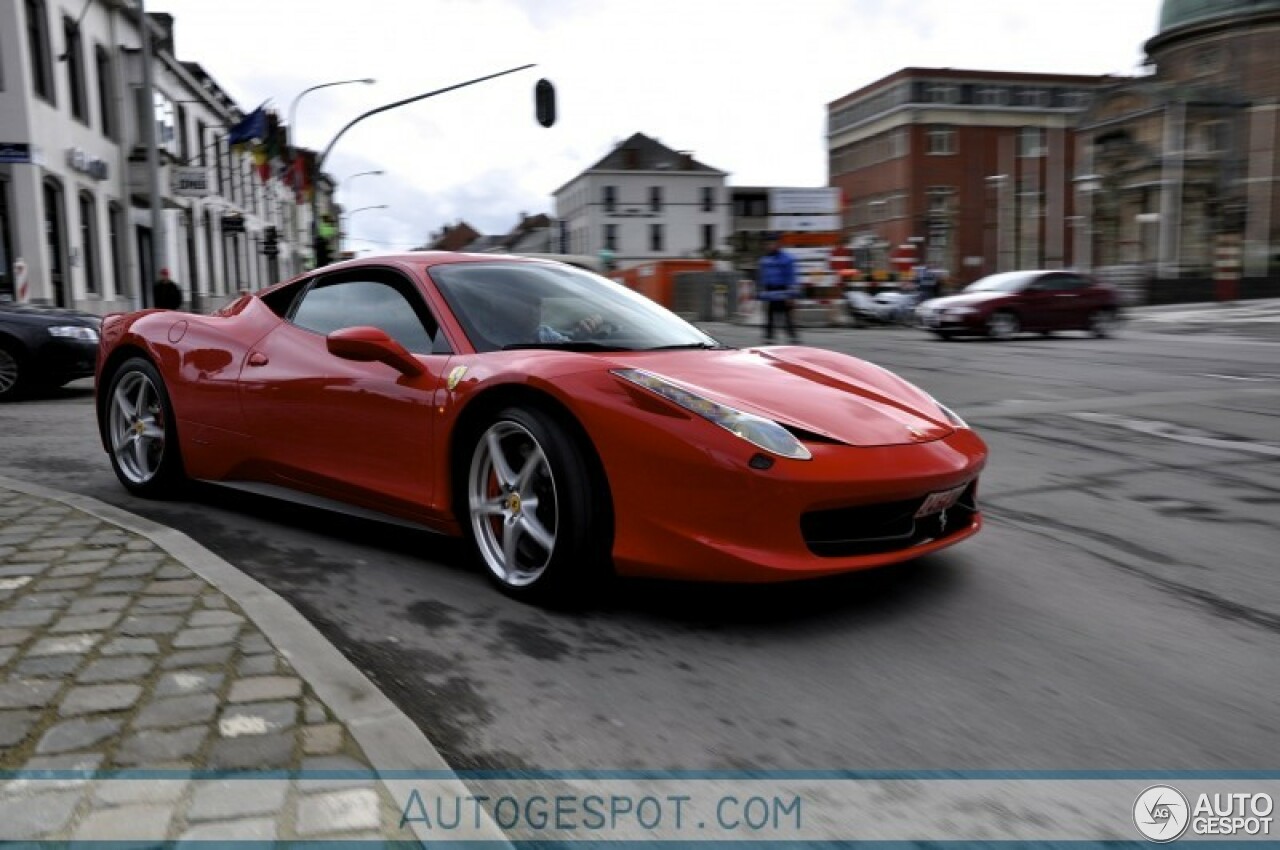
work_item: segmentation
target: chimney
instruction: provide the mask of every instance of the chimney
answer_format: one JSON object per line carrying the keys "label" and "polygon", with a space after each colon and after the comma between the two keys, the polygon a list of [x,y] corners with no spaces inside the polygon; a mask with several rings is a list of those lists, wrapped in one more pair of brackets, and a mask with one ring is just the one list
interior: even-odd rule
{"label": "chimney", "polygon": [[693,151],[679,151],[680,160],[680,164],[679,166],[681,170],[692,170],[694,162]]}

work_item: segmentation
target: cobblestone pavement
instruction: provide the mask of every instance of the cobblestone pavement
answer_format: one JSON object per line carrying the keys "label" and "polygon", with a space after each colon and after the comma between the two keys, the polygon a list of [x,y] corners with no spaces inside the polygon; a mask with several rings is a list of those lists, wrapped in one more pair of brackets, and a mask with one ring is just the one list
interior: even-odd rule
{"label": "cobblestone pavement", "polygon": [[[350,732],[237,604],[149,539],[63,503],[0,487],[0,841],[29,838],[88,840],[175,839],[413,838],[399,829],[400,811],[390,790],[372,774],[333,772],[371,770],[370,762]],[[220,771],[320,771],[314,781],[254,779],[225,777]]]}

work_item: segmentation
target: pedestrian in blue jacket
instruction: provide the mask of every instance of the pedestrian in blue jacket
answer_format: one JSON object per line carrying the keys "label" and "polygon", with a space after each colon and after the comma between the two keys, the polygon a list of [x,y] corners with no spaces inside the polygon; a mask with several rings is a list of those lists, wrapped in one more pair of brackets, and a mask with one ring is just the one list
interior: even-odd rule
{"label": "pedestrian in blue jacket", "polygon": [[794,258],[780,247],[778,238],[771,234],[765,240],[766,253],[759,260],[758,279],[758,296],[766,307],[765,343],[773,343],[775,323],[781,319],[785,324],[793,344],[800,344],[800,339],[795,327],[792,311],[792,300],[800,293]]}

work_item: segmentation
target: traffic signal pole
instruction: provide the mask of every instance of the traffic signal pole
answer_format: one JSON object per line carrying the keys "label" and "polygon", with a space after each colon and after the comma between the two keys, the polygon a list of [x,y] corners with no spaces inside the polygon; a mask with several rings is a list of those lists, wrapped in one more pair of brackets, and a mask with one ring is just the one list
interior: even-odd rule
{"label": "traffic signal pole", "polygon": [[311,207],[311,233],[317,268],[328,263],[328,244],[321,236],[318,202],[318,180],[328,156],[341,137],[355,125],[372,116],[422,100],[445,93],[534,67],[534,64],[527,64],[386,104],[363,113],[349,122],[338,132],[314,161],[313,171],[310,176],[312,188]]}

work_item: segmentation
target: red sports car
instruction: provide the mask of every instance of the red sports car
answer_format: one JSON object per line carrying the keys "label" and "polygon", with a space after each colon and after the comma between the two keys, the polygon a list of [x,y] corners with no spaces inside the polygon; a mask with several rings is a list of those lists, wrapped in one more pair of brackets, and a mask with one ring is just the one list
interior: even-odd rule
{"label": "red sports car", "polygon": [[832,574],[910,559],[970,537],[982,525],[975,494],[987,447],[956,415],[919,389],[879,367],[846,355],[805,347],[729,348],[623,285],[554,261],[424,251],[343,262],[239,299],[211,316],[152,310],[106,317],[97,365],[97,413],[103,443],[122,485],[138,495],[160,496],[185,479],[198,479],[466,536],[498,586],[517,596],[575,593],[607,573],[726,581],[773,581]]}

